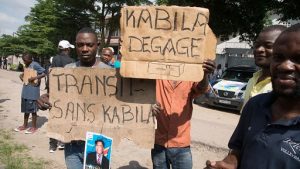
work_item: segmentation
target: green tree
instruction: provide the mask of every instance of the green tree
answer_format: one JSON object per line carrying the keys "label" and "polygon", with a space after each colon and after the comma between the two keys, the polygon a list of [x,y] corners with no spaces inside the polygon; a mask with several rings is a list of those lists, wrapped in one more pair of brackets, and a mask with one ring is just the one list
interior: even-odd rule
{"label": "green tree", "polygon": [[276,0],[234,0],[236,1],[228,0],[202,0],[198,1],[188,0],[157,0],[158,4],[176,5],[183,6],[195,6],[207,8],[210,10],[210,19],[209,24],[212,29],[217,36],[227,36],[240,34],[242,40],[253,41],[261,30],[262,30],[268,19],[270,15],[270,11],[274,11],[276,4]]}
{"label": "green tree", "polygon": [[5,56],[9,55],[18,54],[20,51],[21,50],[17,44],[19,44],[19,39],[16,37],[9,35],[2,35],[0,38],[0,56]]}
{"label": "green tree", "polygon": [[10,42],[9,36],[0,41],[3,47],[0,50],[5,50],[7,52],[15,52],[17,51],[22,53],[29,52],[37,56],[45,56],[49,57],[55,54],[59,40],[65,39],[70,41],[71,43],[75,43],[75,36],[78,30],[83,27],[92,27],[99,33],[101,42],[101,47],[106,46],[109,44],[113,32],[119,29],[120,10],[125,4],[130,5],[138,5],[152,2],[145,0],[67,0],[37,0],[35,6],[31,8],[30,14],[24,18],[28,24],[22,25],[17,32],[17,36],[13,43],[13,47],[5,43]]}
{"label": "green tree", "polygon": [[104,47],[109,45],[112,36],[115,31],[119,30],[120,26],[120,12],[121,8],[125,5],[136,5],[147,4],[151,4],[153,3],[148,0],[95,0],[90,7],[91,17],[93,18],[94,28],[95,29],[99,32],[100,36],[100,50]]}
{"label": "green tree", "polygon": [[37,0],[38,2],[31,10],[29,14],[25,19],[29,24],[23,26],[18,30],[19,37],[23,43],[27,46],[27,50],[30,52],[40,56],[43,55],[49,56],[55,54],[57,49],[57,45],[59,40],[66,39],[74,43],[76,33],[79,28],[86,26],[90,26],[90,20],[88,15],[85,11],[84,6],[80,8],[76,6],[71,6],[74,4],[69,4],[65,1],[53,0]]}
{"label": "green tree", "polygon": [[298,0],[277,0],[279,1],[275,1],[276,6],[275,7],[275,12],[281,16],[280,20],[285,21],[292,19],[295,20],[299,20],[300,18],[300,1]]}

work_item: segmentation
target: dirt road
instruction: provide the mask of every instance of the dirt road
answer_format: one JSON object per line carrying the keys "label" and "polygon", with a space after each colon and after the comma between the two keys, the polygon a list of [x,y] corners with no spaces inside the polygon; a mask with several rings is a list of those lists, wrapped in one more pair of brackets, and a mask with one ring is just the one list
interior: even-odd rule
{"label": "dirt road", "polygon": [[[194,105],[192,124],[192,148],[194,169],[199,169],[203,168],[207,159],[222,159],[227,152],[227,143],[239,119],[239,115],[227,112],[210,109],[196,105]],[[20,113],[20,97],[22,86],[21,82],[18,77],[20,73],[0,69],[0,128],[3,129],[10,130],[22,124],[23,120],[23,114]],[[32,135],[26,135],[23,133],[14,133],[14,137],[17,142],[22,143],[28,146],[30,150],[30,155],[35,158],[42,158],[51,163],[47,168],[62,169],[66,168],[64,161],[63,151],[57,151],[51,154],[48,151],[48,139],[46,135],[47,117],[47,111],[39,111],[38,124],[39,128],[38,132]],[[112,168],[126,169],[145,168],[152,168],[150,149],[141,149],[129,140],[123,140],[118,147],[113,147]],[[44,84],[42,84],[41,89],[44,88]],[[42,90],[41,93],[46,92]]]}

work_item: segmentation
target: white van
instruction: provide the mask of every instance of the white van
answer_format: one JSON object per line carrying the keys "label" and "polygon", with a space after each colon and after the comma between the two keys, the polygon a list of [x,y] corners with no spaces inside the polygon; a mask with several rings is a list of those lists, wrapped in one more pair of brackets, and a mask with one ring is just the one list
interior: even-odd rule
{"label": "white van", "polygon": [[[213,106],[231,109],[240,111],[242,107],[244,99],[243,100],[245,90],[249,79],[252,77],[254,72],[256,72],[256,68],[255,67],[245,66],[235,66],[229,68],[225,70],[221,77],[214,82],[213,81],[211,85],[212,91],[211,89],[208,95],[207,93],[204,99],[204,103]],[[195,102],[197,103],[196,99]]]}

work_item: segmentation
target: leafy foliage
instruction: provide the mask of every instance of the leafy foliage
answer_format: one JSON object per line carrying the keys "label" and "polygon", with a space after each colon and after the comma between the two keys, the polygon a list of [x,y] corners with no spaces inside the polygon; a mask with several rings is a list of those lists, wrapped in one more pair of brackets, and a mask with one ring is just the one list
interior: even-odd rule
{"label": "leafy foliage", "polygon": [[[26,52],[32,53],[36,56],[44,56],[49,57],[55,54],[58,42],[63,39],[69,40],[71,43],[75,43],[75,37],[78,30],[83,27],[91,27],[95,29],[99,35],[101,43],[101,48],[107,46],[110,42],[113,32],[119,29],[120,11],[121,7],[125,5],[132,5],[151,4],[150,0],[35,0],[38,2],[31,9],[29,15],[25,17],[27,24],[21,26],[15,36],[5,35],[0,36],[0,55],[5,56],[12,54],[20,54]],[[280,14],[282,22],[291,19],[300,19],[300,1],[296,0],[234,0],[200,0],[196,1],[192,0],[156,0],[157,4],[204,7],[210,9],[210,26],[217,36],[241,35],[242,40],[252,41],[265,25],[270,24],[269,16],[273,13]]]}
{"label": "leafy foliage", "polygon": [[300,5],[300,1],[298,0],[279,0],[275,2],[275,10],[277,14],[281,14],[281,19],[282,21],[286,21],[290,19],[299,20],[300,18],[300,9],[299,11]]}
{"label": "leafy foliage", "polygon": [[130,5],[137,5],[151,3],[150,1],[146,0],[68,0],[37,0],[35,6],[31,8],[29,15],[25,17],[27,24],[20,27],[15,37],[7,35],[3,35],[0,39],[0,55],[18,54],[28,52],[36,56],[45,56],[49,57],[57,52],[57,45],[60,40],[65,39],[75,44],[75,37],[78,30],[84,27],[92,27],[99,33],[102,47],[108,45],[113,32],[119,29],[120,10],[125,4]]}
{"label": "leafy foliage", "polygon": [[264,26],[270,23],[269,17],[273,12],[279,14],[283,14],[281,20],[295,19],[299,19],[300,13],[299,9],[300,5],[299,1],[295,0],[280,0],[282,1],[274,0],[234,0],[236,1],[228,0],[201,0],[197,1],[191,0],[158,0],[157,3],[160,4],[174,5],[185,6],[195,6],[208,8],[210,11],[210,22],[209,24],[217,36],[227,36],[239,34],[242,40],[253,41]]}

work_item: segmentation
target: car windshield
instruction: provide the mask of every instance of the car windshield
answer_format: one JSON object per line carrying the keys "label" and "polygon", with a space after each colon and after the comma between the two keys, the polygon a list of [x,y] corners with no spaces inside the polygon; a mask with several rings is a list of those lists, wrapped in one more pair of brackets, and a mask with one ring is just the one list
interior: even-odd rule
{"label": "car windshield", "polygon": [[253,72],[249,72],[234,70],[227,70],[223,73],[222,78],[222,79],[227,80],[233,81],[244,82],[248,82],[249,79],[253,76]]}

